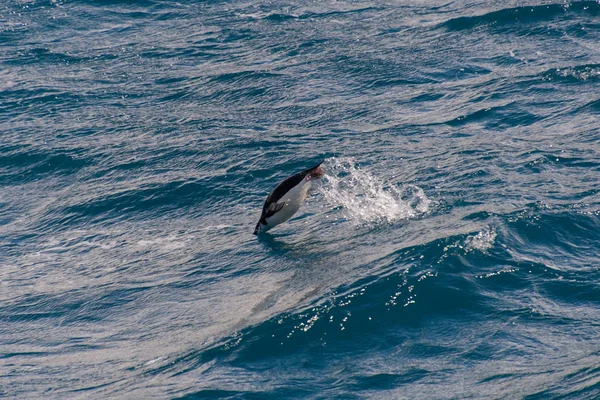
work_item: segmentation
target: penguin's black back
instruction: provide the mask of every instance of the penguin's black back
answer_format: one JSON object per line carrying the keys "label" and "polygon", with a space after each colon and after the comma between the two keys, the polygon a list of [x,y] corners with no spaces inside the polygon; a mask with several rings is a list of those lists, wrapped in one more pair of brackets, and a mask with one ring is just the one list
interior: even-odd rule
{"label": "penguin's black back", "polygon": [[287,178],[278,185],[269,195],[266,200],[266,204],[279,201],[283,196],[293,188],[299,184],[305,177],[307,173],[303,171]]}
{"label": "penguin's black back", "polygon": [[270,204],[278,202],[281,198],[293,188],[299,184],[305,177],[308,172],[304,171],[289,177],[283,181],[270,193],[265,202],[263,208],[262,215],[262,219],[270,217],[270,215],[266,215],[267,210]]}

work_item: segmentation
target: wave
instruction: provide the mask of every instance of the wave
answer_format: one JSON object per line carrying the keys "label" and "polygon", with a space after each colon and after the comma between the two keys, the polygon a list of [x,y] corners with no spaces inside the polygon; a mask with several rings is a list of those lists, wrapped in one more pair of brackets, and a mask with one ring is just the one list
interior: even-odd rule
{"label": "wave", "polygon": [[590,65],[585,65],[561,67],[551,69],[542,74],[543,81],[556,81],[568,83],[583,83],[589,81],[595,81],[600,80],[600,64],[588,64]]}
{"label": "wave", "polygon": [[529,126],[543,119],[543,117],[531,113],[521,108],[515,103],[511,103],[501,106],[489,107],[484,109],[480,109],[465,115],[460,116],[452,120],[446,122],[446,124],[455,127],[466,125],[472,123],[481,123],[487,129],[493,130],[500,129],[506,129],[516,125],[523,126]]}
{"label": "wave", "polygon": [[379,11],[382,9],[375,7],[363,7],[361,8],[355,8],[343,10],[330,10],[318,12],[307,11],[296,14],[291,13],[269,12],[265,15],[261,17],[262,19],[273,22],[285,22],[289,20],[299,20],[334,17],[357,13],[360,14],[375,11]]}
{"label": "wave", "polygon": [[5,152],[0,148],[2,155],[0,155],[0,182],[7,184],[18,182],[18,183],[29,182],[41,179],[51,174],[56,174],[67,175],[75,173],[91,164],[75,152],[67,152],[44,150],[22,149]]}
{"label": "wave", "polygon": [[[539,322],[567,324],[580,318],[572,308],[588,313],[597,306],[598,291],[593,282],[579,280],[587,276],[585,256],[598,241],[599,216],[550,211],[536,207],[504,215],[493,216],[491,222],[474,232],[437,239],[427,243],[397,250],[363,267],[371,270],[370,274],[353,277],[324,294],[319,294],[302,307],[281,312],[267,319],[245,327],[209,346],[173,358],[159,366],[144,369],[146,374],[181,376],[209,366],[209,374],[215,379],[227,370],[261,365],[300,359],[316,361],[321,353],[343,354],[345,358],[372,359],[380,347],[401,352],[401,361],[413,360],[410,366],[421,372],[414,374],[402,367],[390,376],[355,372],[352,376],[358,382],[381,379],[382,389],[386,382],[400,382],[405,379],[416,381],[441,371],[427,362],[445,354],[452,358],[452,363],[471,362],[483,374],[478,377],[480,384],[496,387],[511,377],[498,375],[497,371],[483,371],[486,362],[499,362],[511,358],[510,340],[470,342],[469,329],[480,329],[478,335],[509,338]],[[557,242],[568,244],[571,248],[557,254]],[[326,263],[335,263],[336,255],[327,255]],[[571,262],[578,265],[559,267],[555,264]],[[460,330],[448,335],[448,326]],[[431,337],[420,335],[425,328]],[[590,386],[587,379],[582,387]]]}
{"label": "wave", "polygon": [[490,26],[499,27],[507,25],[521,24],[550,21],[567,13],[584,13],[588,15],[595,16],[600,14],[600,4],[595,1],[579,1],[567,3],[531,6],[523,6],[503,9],[480,15],[454,18],[446,21],[440,25],[450,31],[457,31],[468,30],[482,26]]}
{"label": "wave", "polygon": [[218,188],[214,185],[210,185],[206,180],[185,180],[145,185],[132,189],[121,190],[115,193],[107,194],[99,194],[75,204],[70,204],[59,212],[63,215],[68,215],[71,223],[82,218],[88,219],[100,216],[102,218],[136,212],[163,210],[181,209],[207,201],[214,196],[221,199],[228,192],[223,188]]}

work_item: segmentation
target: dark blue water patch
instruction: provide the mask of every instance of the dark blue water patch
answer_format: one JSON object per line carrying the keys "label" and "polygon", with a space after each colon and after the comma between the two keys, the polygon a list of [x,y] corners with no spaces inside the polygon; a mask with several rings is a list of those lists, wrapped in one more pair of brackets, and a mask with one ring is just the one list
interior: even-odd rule
{"label": "dark blue water patch", "polygon": [[235,46],[241,45],[246,40],[251,40],[255,37],[256,33],[253,29],[248,28],[244,27],[234,28],[224,27],[220,27],[219,34],[213,37],[206,38],[205,42],[209,44],[217,43],[225,46],[224,49],[239,49]]}
{"label": "dark blue water patch", "polygon": [[17,352],[0,354],[0,359],[9,359],[15,357],[35,357],[46,356],[52,353],[49,352],[33,351],[29,352]]}
{"label": "dark blue water patch", "polygon": [[67,216],[63,221],[72,224],[78,221],[90,221],[112,217],[125,218],[129,215],[134,216],[136,212],[167,212],[185,209],[196,206],[200,206],[213,199],[231,195],[231,187],[217,185],[219,178],[208,178],[200,180],[180,180],[161,184],[145,185],[134,189],[122,191],[118,193],[106,195],[100,195],[84,203],[68,206],[60,211],[60,215]]}
{"label": "dark blue water patch", "polygon": [[149,19],[153,17],[153,13],[144,11],[128,11],[130,12],[120,13],[120,16],[127,18],[132,19],[138,20]]}
{"label": "dark blue water patch", "polygon": [[375,79],[365,81],[365,87],[370,89],[385,88],[391,88],[395,86],[423,84],[437,82],[430,79],[418,79],[411,80],[406,78],[396,77],[386,77],[384,78],[373,78]]}
{"label": "dark blue water patch", "polygon": [[524,6],[512,8],[507,8],[477,16],[461,17],[451,19],[440,25],[450,31],[458,31],[469,30],[479,27],[492,27],[499,32],[506,32],[506,27],[511,25],[520,24],[526,25],[527,24],[552,21],[558,18],[563,18],[572,13],[594,16],[600,14],[600,4],[594,1],[579,1],[566,4],[556,4],[532,6]]}
{"label": "dark blue water patch", "polygon": [[14,54],[12,58],[5,59],[5,63],[8,65],[12,65],[16,67],[24,67],[30,65],[37,66],[35,67],[48,66],[55,67],[60,64],[69,65],[73,65],[93,61],[97,62],[114,60],[120,57],[118,55],[109,53],[90,56],[83,56],[55,51],[45,47],[35,47],[25,51]]}
{"label": "dark blue water patch", "polygon": [[[77,0],[68,4],[70,9],[79,13],[87,14],[100,19],[102,22],[119,21],[118,26],[112,27],[103,33],[110,32],[122,32],[123,29],[128,30],[134,26],[143,27],[146,20],[158,20],[161,14],[170,10],[177,9],[175,5],[171,6],[160,1],[145,0],[140,2],[129,2],[117,0],[100,1],[94,0],[87,2],[81,2]],[[183,18],[186,14],[179,14]],[[127,20],[127,24],[122,23]]]}
{"label": "dark blue water patch", "polygon": [[57,174],[66,175],[73,174],[81,170],[90,165],[91,160],[85,158],[77,151],[68,152],[52,151],[42,151],[26,148],[25,151],[19,151],[3,152],[0,156],[0,183],[6,184],[30,182],[37,180],[42,179],[50,174]]}
{"label": "dark blue water patch", "polygon": [[254,84],[263,80],[268,80],[272,78],[279,78],[283,75],[271,72],[258,70],[259,71],[245,71],[228,73],[224,73],[211,77],[211,81],[216,82],[221,82],[231,84],[241,84],[245,82],[250,82]]}
{"label": "dark blue water patch", "polygon": [[[545,171],[566,168],[579,168],[590,171],[597,170],[600,168],[600,162],[597,162],[592,159],[583,157],[567,157],[560,153],[556,153],[550,154],[544,153],[535,157],[533,160],[526,163],[524,167],[528,171],[536,173],[541,173]],[[536,152],[530,152],[529,155],[534,155]]]}
{"label": "dark blue water patch", "polygon": [[71,305],[66,309],[60,320],[61,326],[78,325],[84,323],[98,323],[108,318],[118,310],[134,307],[134,305],[155,288],[151,286],[118,287],[113,285],[102,288],[105,290],[94,290],[87,293],[81,298],[80,303]]}
{"label": "dark blue water patch", "polygon": [[159,102],[168,103],[172,102],[181,101],[191,97],[195,97],[195,91],[192,89],[185,89],[181,90],[181,89],[161,97],[158,100]]}
{"label": "dark blue water patch", "polygon": [[155,48],[151,50],[145,50],[138,55],[143,58],[154,59],[177,59],[178,62],[182,62],[182,59],[188,59],[190,62],[195,64],[203,60],[207,60],[216,61],[221,58],[226,58],[227,54],[232,51],[228,46],[217,43],[202,43],[179,48]]}
{"label": "dark blue water patch", "polygon": [[580,86],[584,86],[589,85],[590,82],[597,82],[600,78],[600,64],[588,64],[584,65],[568,66],[550,69],[542,74],[543,79],[551,80],[557,82],[568,84],[574,84]]}
{"label": "dark blue water patch", "polygon": [[480,221],[485,221],[489,220],[492,216],[493,214],[490,212],[484,210],[482,211],[477,211],[466,215],[461,219],[465,220]]}
{"label": "dark blue water patch", "polygon": [[[243,399],[255,400],[270,399],[287,399],[304,398],[311,394],[311,390],[296,387],[294,388],[288,388],[282,387],[267,391],[262,391],[258,390],[254,391],[240,391],[217,389],[206,389],[175,398],[179,400],[199,400],[222,399],[240,400]],[[354,397],[338,397],[342,399],[347,398],[349,399]]]}
{"label": "dark blue water patch", "polygon": [[201,102],[222,104],[230,106],[234,105],[245,106],[251,105],[255,106],[272,102],[276,103],[285,99],[286,95],[286,88],[283,86],[268,85],[270,86],[255,85],[244,87],[230,85],[226,85],[214,89],[205,94],[201,100]]}
{"label": "dark blue water patch", "polygon": [[424,92],[426,93],[420,93],[410,99],[410,102],[418,103],[425,102],[434,102],[438,101],[443,98],[444,98],[445,95],[440,93],[428,92]]}
{"label": "dark blue water patch", "polygon": [[599,32],[600,24],[597,17],[598,14],[585,15],[585,18],[578,21],[574,21],[570,24],[562,28],[564,33],[565,34],[572,38],[576,38],[580,39],[584,41],[597,41]]}
{"label": "dark blue water patch", "polygon": [[270,22],[280,23],[292,20],[299,20],[316,19],[358,14],[361,16],[366,13],[380,11],[382,8],[374,7],[365,7],[361,8],[358,8],[346,10],[318,12],[307,12],[299,14],[274,12],[269,12],[263,19]]}
{"label": "dark blue water patch", "polygon": [[495,55],[487,58],[487,61],[492,64],[501,67],[506,67],[515,66],[520,64],[524,64],[524,61],[516,57],[509,54],[502,54],[500,55]]}
{"label": "dark blue water patch", "polygon": [[142,286],[143,287],[119,288],[108,288],[104,291],[95,290],[88,293],[82,293],[76,290],[72,290],[56,294],[43,294],[12,299],[6,307],[0,307],[0,320],[8,324],[36,321],[43,319],[50,320],[53,325],[67,326],[98,322],[104,319],[116,309],[121,309],[139,299],[142,294],[151,288]]}
{"label": "dark blue water patch", "polygon": [[167,77],[161,77],[154,80],[154,83],[158,85],[162,85],[169,86],[175,84],[183,83],[187,83],[189,79],[190,78],[186,76],[174,77],[171,76]]}
{"label": "dark blue water patch", "polygon": [[340,55],[331,61],[336,65],[336,69],[330,72],[337,74],[343,74],[347,79],[352,79],[354,91],[358,88],[371,89],[379,91],[397,86],[410,85],[422,85],[426,84],[439,83],[441,80],[433,76],[411,69],[408,61],[395,59],[391,60],[384,56],[378,57],[376,54],[368,57],[355,55]]}
{"label": "dark blue water patch", "polygon": [[499,373],[494,375],[488,376],[484,378],[477,382],[479,384],[483,384],[485,383],[497,381],[508,382],[514,381],[521,377],[522,377],[523,374],[515,373]]}
{"label": "dark blue water patch", "polygon": [[0,308],[0,320],[7,324],[29,321],[35,321],[41,319],[47,319],[56,320],[56,324],[60,323],[60,320],[66,315],[82,306],[83,302],[78,296],[74,296],[75,292],[71,292],[63,295],[50,296],[48,295],[27,295],[16,299],[12,299]]}
{"label": "dark blue water patch", "polygon": [[458,117],[445,123],[450,126],[455,127],[476,123],[483,125],[487,130],[494,131],[496,130],[501,131],[517,126],[528,126],[542,120],[543,116],[538,116],[519,107],[517,103],[513,103],[504,106],[490,107],[485,109],[481,109],[466,115]]}
{"label": "dark blue water patch", "polygon": [[69,1],[70,4],[78,5],[80,4],[86,6],[97,7],[104,8],[104,6],[116,5],[132,7],[138,7],[141,9],[145,9],[161,5],[165,6],[166,4],[160,1],[149,0],[145,0],[137,1],[134,3],[128,0],[92,0],[90,1],[80,0]]}
{"label": "dark blue water patch", "polygon": [[[227,344],[218,351],[214,349],[208,355],[231,358],[226,354],[234,353],[233,365],[243,366],[249,363],[261,363],[300,351],[318,351],[324,346],[332,346],[338,351],[351,351],[358,336],[362,338],[364,350],[393,342],[399,344],[405,340],[407,333],[402,332],[418,328],[424,320],[431,318],[475,318],[473,313],[477,308],[476,297],[466,281],[456,276],[441,278],[444,283],[452,283],[446,286],[434,277],[411,282],[415,285],[416,302],[406,306],[397,303],[405,302],[415,294],[410,294],[404,279],[391,276],[367,287],[362,291],[352,293],[343,297],[338,306],[296,315],[280,316],[242,332],[242,341],[238,346],[229,348]],[[399,286],[406,288],[406,293],[401,296],[396,295]],[[319,318],[315,321],[311,321],[315,316]]]}
{"label": "dark blue water patch", "polygon": [[[548,271],[547,266],[539,263],[523,262],[516,262],[503,258],[493,260],[494,262],[487,260],[483,263],[478,264],[485,273],[476,276],[477,280],[476,284],[481,292],[489,296],[489,304],[495,308],[501,306],[501,302],[496,301],[497,296],[512,295],[531,290],[534,282],[538,277],[542,276],[548,279],[558,279],[561,277]],[[535,271],[535,275],[531,276],[531,271]]]}
{"label": "dark blue water patch", "polygon": [[[14,212],[11,208],[8,203],[2,202],[0,202],[0,227],[4,225],[6,225],[14,221],[15,219]],[[2,243],[3,246],[6,243]],[[2,260],[2,257],[0,257],[0,260]]]}
{"label": "dark blue water patch", "polygon": [[376,373],[372,375],[358,376],[354,377],[354,383],[348,388],[360,391],[377,390],[384,390],[393,389],[407,384],[414,383],[430,375],[430,371],[420,368],[413,367],[408,369],[406,372],[393,374],[391,373]]}
{"label": "dark blue water patch", "polygon": [[321,52],[325,49],[327,44],[329,43],[329,39],[313,39],[297,44],[293,50],[287,50],[287,56],[290,57],[305,56],[311,54],[317,54]]}
{"label": "dark blue water patch", "polygon": [[[589,307],[593,309],[600,307],[600,290],[597,284],[588,281],[592,274],[586,274],[583,281],[563,280],[558,280],[547,282],[542,282],[538,285],[538,289],[543,296],[564,304],[567,306],[582,306]],[[600,278],[600,274],[593,274],[599,276]]]}
{"label": "dark blue water patch", "polygon": [[53,166],[58,167],[64,164],[71,164],[77,167],[82,164],[77,163],[84,160],[79,160],[67,154],[53,154],[53,152],[44,153],[40,152],[27,151],[25,152],[20,152],[4,155],[0,157],[0,167],[8,168],[17,167],[15,168],[29,167],[33,166],[33,171],[37,168],[42,169],[47,168],[51,171]]}
{"label": "dark blue water patch", "polygon": [[245,84],[238,82],[221,83],[212,85],[207,85],[210,89],[204,94],[201,100],[206,102],[233,105],[250,106],[255,107],[270,102],[276,103],[284,100],[287,96],[287,91],[294,85],[292,78],[282,77],[275,79],[269,79],[262,81],[254,81],[253,83]]}
{"label": "dark blue water patch", "polygon": [[[524,400],[542,400],[551,398],[554,399],[597,399],[600,395],[600,383],[597,382],[600,375],[600,368],[585,366],[580,368],[575,372],[567,374],[561,381],[560,384],[553,383],[547,388],[536,393],[523,397]],[[590,357],[598,357],[598,353],[594,352]]]}
{"label": "dark blue water patch", "polygon": [[265,393],[249,393],[246,391],[234,391],[228,390],[210,389],[206,389],[189,394],[179,397],[175,397],[175,399],[182,400],[199,400],[222,399],[236,399],[249,398],[248,395],[265,395]]}
{"label": "dark blue water patch", "polygon": [[113,381],[102,384],[89,386],[75,388],[70,392],[75,393],[86,392],[104,388],[106,388],[117,383],[125,381],[124,377],[121,379],[117,379]]}
{"label": "dark blue water patch", "polygon": [[572,256],[581,256],[583,260],[588,257],[589,253],[600,239],[600,217],[593,215],[586,215],[569,212],[563,212],[551,213],[545,212],[523,217],[507,217],[507,223],[512,237],[510,241],[511,246],[525,254],[535,254],[547,257],[556,262],[566,263],[565,268],[576,268],[578,263],[573,266],[569,260],[574,260]]}
{"label": "dark blue water patch", "polygon": [[7,90],[0,92],[0,112],[6,113],[5,115],[21,114],[25,109],[27,112],[27,118],[46,116],[62,110],[70,109],[74,103],[78,103],[82,106],[87,103],[85,97],[73,92],[62,91],[51,87],[40,87],[32,89],[27,89]]}
{"label": "dark blue water patch", "polygon": [[[441,69],[437,66],[428,70],[427,76],[434,81],[438,83],[443,82],[459,81],[492,74],[492,70],[484,66],[475,64],[464,64],[462,63],[458,65],[447,66]],[[498,78],[492,78],[486,82],[487,85],[492,84]],[[482,61],[487,63],[487,59]]]}
{"label": "dark blue water patch", "polygon": [[167,6],[164,11],[158,12],[153,15],[153,20],[160,21],[171,21],[181,19],[179,20],[184,20],[190,17],[190,10],[185,7],[175,8],[171,6]]}
{"label": "dark blue water patch", "polygon": [[150,161],[146,159],[139,159],[136,157],[132,157],[134,158],[122,159],[117,163],[111,164],[104,162],[88,177],[91,179],[96,179],[109,176],[116,181],[120,181],[119,177],[123,177],[123,173],[139,173],[144,171],[144,169],[150,165]]}
{"label": "dark blue water patch", "polygon": [[599,114],[600,112],[600,99],[589,102],[580,108],[579,109],[578,111],[584,111],[588,113],[595,114]]}
{"label": "dark blue water patch", "polygon": [[299,19],[303,19],[307,18],[307,15],[301,15],[283,14],[274,12],[269,14],[263,18],[264,20],[272,22],[284,22],[290,20]]}

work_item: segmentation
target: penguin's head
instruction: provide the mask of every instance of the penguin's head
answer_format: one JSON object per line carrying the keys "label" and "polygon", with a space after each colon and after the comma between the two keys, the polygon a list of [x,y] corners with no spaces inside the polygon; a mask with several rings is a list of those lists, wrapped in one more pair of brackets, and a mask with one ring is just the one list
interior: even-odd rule
{"label": "penguin's head", "polygon": [[323,162],[322,160],[320,163],[313,167],[308,169],[305,171],[307,180],[319,179],[320,178],[324,175],[324,171],[320,166]]}

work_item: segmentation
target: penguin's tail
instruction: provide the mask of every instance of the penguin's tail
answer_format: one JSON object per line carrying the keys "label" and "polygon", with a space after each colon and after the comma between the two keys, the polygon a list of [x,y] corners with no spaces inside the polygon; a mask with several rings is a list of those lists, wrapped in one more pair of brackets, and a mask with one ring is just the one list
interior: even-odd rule
{"label": "penguin's tail", "polygon": [[254,235],[258,235],[256,234],[260,233],[260,220],[256,225],[254,230],[253,233]]}

